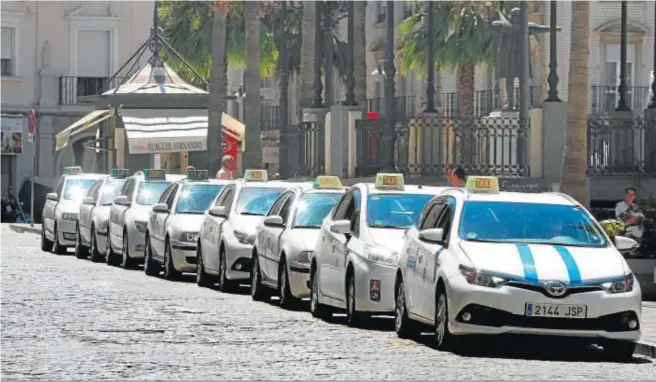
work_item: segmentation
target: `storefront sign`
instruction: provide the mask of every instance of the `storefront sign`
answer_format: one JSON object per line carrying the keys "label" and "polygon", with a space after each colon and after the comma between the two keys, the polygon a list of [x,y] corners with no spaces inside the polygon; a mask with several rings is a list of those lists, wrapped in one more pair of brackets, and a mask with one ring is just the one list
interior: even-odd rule
{"label": "storefront sign", "polygon": [[22,155],[23,151],[23,142],[24,120],[23,115],[18,115],[2,114],[0,118],[1,128],[1,133],[0,138],[1,142],[1,155]]}
{"label": "storefront sign", "polygon": [[158,153],[179,152],[202,151],[207,150],[206,139],[199,139],[197,140],[187,140],[165,141],[156,141],[154,142],[135,140],[130,141],[130,154],[141,154]]}

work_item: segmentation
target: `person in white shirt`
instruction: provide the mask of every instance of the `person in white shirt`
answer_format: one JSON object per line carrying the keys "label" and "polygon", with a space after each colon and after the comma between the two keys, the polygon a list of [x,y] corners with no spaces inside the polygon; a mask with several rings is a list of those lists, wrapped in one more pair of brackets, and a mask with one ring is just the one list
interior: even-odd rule
{"label": "person in white shirt", "polygon": [[630,187],[625,190],[625,199],[616,204],[615,212],[617,220],[623,222],[626,226],[626,233],[635,238],[638,239],[642,237],[642,227],[640,223],[644,216],[635,203],[636,195],[636,188]]}

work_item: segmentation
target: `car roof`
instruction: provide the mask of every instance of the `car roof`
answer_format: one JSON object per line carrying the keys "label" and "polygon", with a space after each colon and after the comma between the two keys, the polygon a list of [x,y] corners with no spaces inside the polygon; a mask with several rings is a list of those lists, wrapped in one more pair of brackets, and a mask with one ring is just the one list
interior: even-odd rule
{"label": "car roof", "polygon": [[228,180],[211,179],[203,180],[189,180],[185,178],[185,179],[178,180],[176,181],[180,183],[191,184],[207,184],[226,185],[230,183],[230,181]]}
{"label": "car roof", "polygon": [[69,175],[64,175],[62,176],[66,179],[91,179],[96,180],[105,178],[109,176],[110,175],[105,174],[91,173],[81,173],[83,174]]}
{"label": "car roof", "polygon": [[445,187],[428,186],[418,185],[405,185],[403,190],[391,189],[377,189],[374,183],[363,183],[364,186],[369,194],[398,194],[402,193],[407,194],[414,194],[437,195],[448,188]]}
{"label": "car roof", "polygon": [[506,192],[502,192],[496,193],[481,193],[465,192],[465,201],[486,201],[509,202],[521,203],[544,204],[573,205],[578,205],[578,203],[574,202],[571,198],[563,194],[554,192],[536,193]]}
{"label": "car roof", "polygon": [[247,188],[278,188],[289,189],[300,185],[305,182],[297,182],[277,181],[255,182],[247,182],[243,180],[236,180],[235,183],[241,184],[242,187]]}

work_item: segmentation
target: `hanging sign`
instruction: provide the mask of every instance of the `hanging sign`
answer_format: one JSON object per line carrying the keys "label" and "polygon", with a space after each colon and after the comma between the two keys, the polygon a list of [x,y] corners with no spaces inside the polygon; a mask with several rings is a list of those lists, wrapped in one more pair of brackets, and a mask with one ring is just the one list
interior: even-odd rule
{"label": "hanging sign", "polygon": [[31,108],[28,117],[28,143],[33,143],[34,141],[34,137],[36,134],[36,126],[37,122],[36,115],[36,110],[33,108]]}
{"label": "hanging sign", "polygon": [[1,148],[1,155],[22,155],[23,151],[23,132],[24,116],[19,114],[15,115],[9,114],[2,114],[0,118],[1,130],[0,140]]}

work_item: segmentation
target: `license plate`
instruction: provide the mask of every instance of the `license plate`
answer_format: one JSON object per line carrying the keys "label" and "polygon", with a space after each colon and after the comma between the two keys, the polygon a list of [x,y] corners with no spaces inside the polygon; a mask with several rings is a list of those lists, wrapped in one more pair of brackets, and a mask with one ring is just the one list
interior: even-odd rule
{"label": "license plate", "polygon": [[587,306],[583,305],[546,304],[545,303],[526,303],[525,311],[525,315],[531,317],[544,317],[567,318],[575,318],[582,319],[587,317]]}

